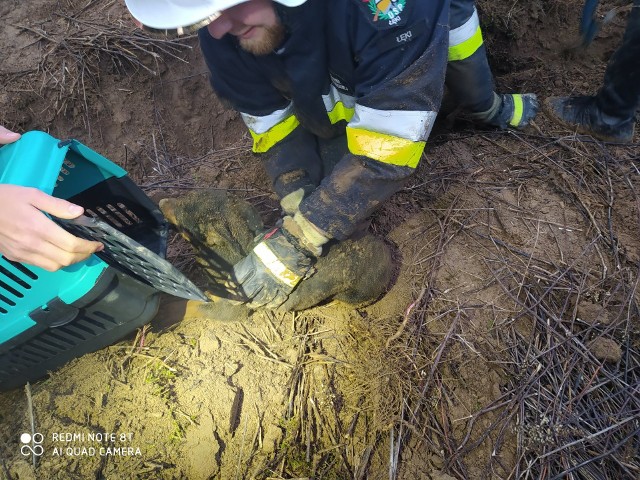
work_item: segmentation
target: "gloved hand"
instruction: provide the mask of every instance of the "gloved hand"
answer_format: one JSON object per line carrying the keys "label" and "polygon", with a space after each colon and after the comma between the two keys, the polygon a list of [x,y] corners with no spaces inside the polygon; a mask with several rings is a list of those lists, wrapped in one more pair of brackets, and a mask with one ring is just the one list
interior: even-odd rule
{"label": "gloved hand", "polygon": [[312,275],[315,257],[321,253],[323,244],[330,239],[298,212],[292,217],[284,217],[282,226],[269,231],[245,258],[236,264],[233,269],[235,279],[247,300],[247,304],[253,308],[265,307],[270,308],[277,308],[285,302],[290,294],[302,280]]}
{"label": "gloved hand", "polygon": [[494,93],[494,101],[492,107],[486,111],[482,112],[476,112],[468,114],[469,118],[485,125],[497,127],[503,129],[510,127],[521,129],[527,126],[535,117],[539,109],[539,103],[536,95],[532,93],[518,94],[500,94]]}
{"label": "gloved hand", "polygon": [[391,248],[382,240],[370,234],[356,239],[348,239],[331,245],[315,264],[316,272],[312,277],[305,280],[290,294],[286,302],[278,308],[282,311],[300,311],[330,300],[335,300],[355,308],[371,303],[385,293],[390,285],[394,271]]}

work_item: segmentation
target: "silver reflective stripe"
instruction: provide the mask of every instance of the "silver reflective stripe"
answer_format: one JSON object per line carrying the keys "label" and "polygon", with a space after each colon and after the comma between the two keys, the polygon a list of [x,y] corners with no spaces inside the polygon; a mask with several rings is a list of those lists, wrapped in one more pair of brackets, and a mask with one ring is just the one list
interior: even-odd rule
{"label": "silver reflective stripe", "polygon": [[257,134],[263,134],[286,119],[293,114],[293,103],[290,103],[285,109],[279,110],[265,116],[255,116],[241,112],[241,116],[246,126],[253,132]]}
{"label": "silver reflective stripe", "polygon": [[379,110],[356,104],[355,113],[348,127],[381,133],[410,140],[415,142],[422,141],[426,141],[430,133],[436,118],[436,112],[432,111],[411,111],[389,110]]}
{"label": "silver reflective stripe", "polygon": [[341,93],[335,86],[331,85],[330,90],[328,95],[324,95],[322,96],[325,107],[327,112],[331,112],[335,107],[337,103],[342,102],[346,108],[355,108],[355,98],[351,96]]}
{"label": "silver reflective stripe", "polygon": [[471,17],[461,26],[457,28],[450,30],[449,35],[449,47],[451,47],[459,45],[473,37],[477,30],[480,25],[479,22],[479,18],[477,12],[474,7],[474,11]]}
{"label": "silver reflective stripe", "polygon": [[255,246],[253,250],[259,259],[274,276],[283,283],[292,288],[296,286],[302,278],[297,275],[286,267],[273,252],[264,242],[260,242]]}

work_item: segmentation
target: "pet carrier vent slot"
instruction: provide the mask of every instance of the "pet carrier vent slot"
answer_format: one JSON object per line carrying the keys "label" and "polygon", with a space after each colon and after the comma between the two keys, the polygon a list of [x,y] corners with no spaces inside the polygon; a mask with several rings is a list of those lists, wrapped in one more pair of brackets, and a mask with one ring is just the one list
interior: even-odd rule
{"label": "pet carrier vent slot", "polygon": [[[92,329],[81,320],[83,319],[79,319],[71,325],[74,325],[72,326],[79,330],[87,333],[90,335],[95,336],[96,334],[95,330]],[[66,324],[70,327],[71,324]]]}
{"label": "pet carrier vent slot", "polygon": [[43,354],[43,352],[38,352],[31,349],[32,345],[28,345],[28,346],[22,348],[22,352],[35,358],[39,361],[46,359],[47,359],[47,355]]}
{"label": "pet carrier vent slot", "polygon": [[106,207],[115,215],[116,215],[121,222],[122,223],[129,226],[133,224],[132,220],[130,219],[118,209],[114,206],[111,204],[107,204]]}
{"label": "pet carrier vent slot", "polygon": [[28,344],[29,348],[34,348],[40,351],[44,352],[48,355],[45,358],[49,357],[58,353],[58,351],[52,349],[41,342],[37,342],[33,340]]}
{"label": "pet carrier vent slot", "polygon": [[1,294],[0,295],[0,301],[1,301],[12,307],[16,305],[16,303],[10,299]]}
{"label": "pet carrier vent slot", "polygon": [[66,350],[66,347],[55,342],[51,339],[45,334],[42,334],[35,339],[34,338],[34,343],[36,342],[39,344],[45,345],[49,348],[51,348],[57,351],[61,351]]}
{"label": "pet carrier vent slot", "polygon": [[21,351],[21,352],[16,355],[16,359],[18,360],[21,367],[28,363],[29,364],[25,366],[31,366],[36,364],[39,363],[40,359],[34,357],[24,350]]}
{"label": "pet carrier vent slot", "polygon": [[93,312],[93,314],[99,318],[109,322],[113,324],[117,324],[117,323],[114,317],[105,313],[100,311]]}
{"label": "pet carrier vent slot", "polygon": [[99,206],[95,208],[98,212],[101,219],[109,224],[113,227],[120,229],[124,226],[108,212],[102,207]]}
{"label": "pet carrier vent slot", "polygon": [[16,359],[16,354],[15,356],[14,354],[10,360],[11,364],[8,366],[10,370],[14,372],[18,372],[21,370],[23,366],[20,361]]}
{"label": "pet carrier vent slot", "polygon": [[122,203],[117,203],[117,205],[120,209],[132,222],[137,224],[142,222],[139,217],[124,204]]}
{"label": "pet carrier vent slot", "polygon": [[31,289],[31,285],[23,280],[19,277],[4,267],[0,265],[0,275],[3,275],[14,282],[18,284],[22,287],[26,289]]}
{"label": "pet carrier vent slot", "polygon": [[68,326],[62,327],[57,327],[58,331],[60,331],[65,334],[69,336],[72,336],[78,339],[82,340],[86,340],[86,337],[76,331],[74,331],[74,329],[67,325]]}
{"label": "pet carrier vent slot", "polygon": [[9,366],[10,369],[15,372],[19,372],[22,368],[23,366],[19,356],[14,354],[10,360],[11,364]]}
{"label": "pet carrier vent slot", "polygon": [[87,323],[102,330],[106,330],[106,329],[105,325],[98,321],[87,316],[85,316],[82,320],[82,321]]}
{"label": "pet carrier vent slot", "polygon": [[8,259],[4,256],[1,256],[2,259],[7,262],[15,268],[33,280],[37,280],[38,276],[24,265],[20,263],[12,261]]}
{"label": "pet carrier vent slot", "polygon": [[59,173],[55,187],[58,187],[60,183],[62,183],[65,179],[65,178],[69,176],[71,172],[66,168],[64,167],[66,166],[70,168],[74,168],[75,164],[72,162],[65,159]]}
{"label": "pet carrier vent slot", "polygon": [[9,285],[1,280],[0,281],[0,288],[4,289],[5,291],[14,296],[19,298],[23,298],[24,294]]}
{"label": "pet carrier vent slot", "polygon": [[70,339],[68,335],[67,336],[61,335],[65,332],[60,332],[61,328],[57,328],[56,331],[60,333],[60,335],[50,332],[49,335],[53,338],[62,342],[66,343],[71,346],[75,346],[78,342],[74,339]]}

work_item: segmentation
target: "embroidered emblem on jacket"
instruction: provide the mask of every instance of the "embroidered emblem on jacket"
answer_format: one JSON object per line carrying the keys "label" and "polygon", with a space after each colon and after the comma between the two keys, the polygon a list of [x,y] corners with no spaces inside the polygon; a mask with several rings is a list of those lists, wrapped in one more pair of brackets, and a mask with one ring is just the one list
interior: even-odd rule
{"label": "embroidered emblem on jacket", "polygon": [[363,2],[367,2],[370,10],[374,16],[373,21],[384,20],[388,21],[390,25],[394,25],[401,20],[400,15],[406,5],[406,0],[362,0]]}

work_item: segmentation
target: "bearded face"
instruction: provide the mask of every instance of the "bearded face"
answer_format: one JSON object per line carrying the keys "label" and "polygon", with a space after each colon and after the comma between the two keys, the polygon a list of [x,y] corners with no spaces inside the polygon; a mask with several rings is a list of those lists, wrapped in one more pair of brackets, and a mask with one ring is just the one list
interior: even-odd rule
{"label": "bearded face", "polygon": [[257,56],[266,55],[271,53],[279,47],[284,38],[284,27],[279,23],[276,25],[270,26],[254,27],[255,33],[248,38],[238,37],[241,48],[250,53]]}
{"label": "bearded face", "polygon": [[275,12],[275,8],[271,0],[251,0],[239,4],[223,11],[218,18],[208,25],[208,30],[213,38],[220,39],[227,34],[235,36],[243,49],[255,55],[265,55],[271,53],[278,48],[284,38],[284,28]]}

